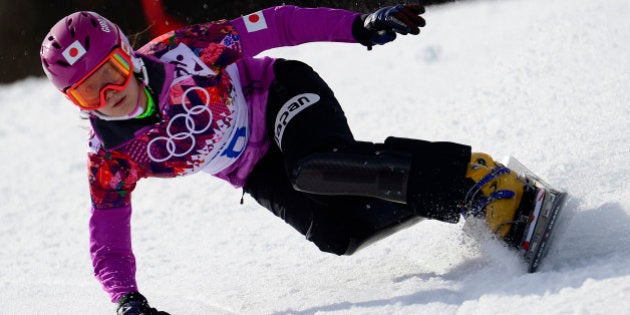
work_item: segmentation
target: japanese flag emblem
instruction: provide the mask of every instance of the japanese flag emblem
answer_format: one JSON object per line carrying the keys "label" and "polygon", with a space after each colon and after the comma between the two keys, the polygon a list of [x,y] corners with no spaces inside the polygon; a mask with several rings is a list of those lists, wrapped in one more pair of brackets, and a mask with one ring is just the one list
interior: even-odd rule
{"label": "japanese flag emblem", "polygon": [[77,61],[84,55],[85,55],[86,51],[79,41],[75,40],[72,44],[65,49],[62,54],[66,61],[71,65],[72,65]]}
{"label": "japanese flag emblem", "polygon": [[259,11],[248,15],[244,17],[244,21],[246,28],[249,33],[254,32],[265,29],[267,28],[267,24],[263,14],[262,11]]}

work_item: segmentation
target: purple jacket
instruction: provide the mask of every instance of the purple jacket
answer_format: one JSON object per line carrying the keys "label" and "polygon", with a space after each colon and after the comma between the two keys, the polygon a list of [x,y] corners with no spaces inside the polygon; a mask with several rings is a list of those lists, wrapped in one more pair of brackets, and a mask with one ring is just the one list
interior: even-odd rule
{"label": "purple jacket", "polygon": [[171,177],[189,174],[202,170],[224,179],[236,187],[242,187],[254,166],[267,151],[270,143],[265,126],[265,113],[269,86],[274,78],[272,58],[254,58],[257,54],[268,49],[319,41],[356,42],[352,34],[352,25],[359,14],[343,10],[322,8],[310,9],[290,6],[278,6],[232,20],[189,26],[157,38],[137,51],[145,60],[150,76],[149,85],[157,96],[156,100],[162,119],[137,128],[120,122],[116,130],[127,130],[131,137],[122,137],[108,129],[113,123],[92,120],[93,130],[88,157],[88,170],[92,203],[92,215],[90,221],[90,250],[95,275],[114,303],[123,294],[138,290],[135,278],[135,259],[132,251],[130,226],[131,210],[130,195],[139,179],[146,177]]}

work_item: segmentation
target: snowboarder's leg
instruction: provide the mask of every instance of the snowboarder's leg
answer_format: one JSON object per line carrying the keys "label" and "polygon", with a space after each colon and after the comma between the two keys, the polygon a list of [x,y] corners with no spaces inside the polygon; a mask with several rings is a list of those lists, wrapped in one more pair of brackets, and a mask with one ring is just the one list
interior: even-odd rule
{"label": "snowboarder's leg", "polygon": [[276,147],[272,147],[265,157],[259,162],[248,178],[244,190],[266,208],[292,226],[317,246],[320,250],[340,255],[351,255],[357,250],[397,231],[413,224],[421,220],[406,205],[365,197],[315,195],[297,191],[293,187],[285,171],[285,165],[281,154]]}
{"label": "snowboarder's leg", "polygon": [[459,206],[464,199],[465,192],[473,183],[464,177],[470,154],[469,147],[453,143],[435,142],[389,137],[383,145],[363,142],[355,142],[334,151],[312,154],[299,161],[291,173],[291,178],[295,188],[299,190],[317,194],[367,196],[409,205],[419,216],[453,223],[458,221],[461,214]]}
{"label": "snowboarder's leg", "polygon": [[269,152],[258,164],[249,176],[244,189],[261,204],[283,219],[316,244],[321,250],[338,254],[351,254],[359,248],[419,220],[407,206],[374,198],[353,195],[347,196],[331,196],[323,194],[313,194],[297,191],[289,179],[300,160],[309,155],[341,149],[351,146],[373,154],[373,144],[364,144],[355,142],[341,107],[327,84],[306,64],[296,61],[277,60],[274,66],[276,78],[270,89],[267,111],[267,120],[270,137],[274,139]]}
{"label": "snowboarder's leg", "polygon": [[[520,201],[519,192],[512,186],[502,186],[506,183],[513,182],[512,177],[500,174],[494,179],[473,171],[480,160],[472,157],[468,146],[445,142],[431,142],[390,137],[382,145],[354,141],[343,112],[333,93],[322,79],[307,65],[294,61],[278,61],[275,65],[276,80],[271,86],[267,114],[268,125],[277,146],[282,153],[286,173],[291,180],[293,188],[315,195],[335,195],[366,196],[405,204],[419,216],[450,222],[457,222],[463,210],[469,212],[477,210],[473,215],[485,214],[491,228],[501,227],[497,232],[504,237]],[[498,167],[487,155],[489,174]],[[482,193],[470,195],[471,187],[476,188]],[[499,193],[494,193],[498,186]]]}
{"label": "snowboarder's leg", "polygon": [[[465,179],[466,168],[470,158],[470,147],[453,143],[434,142],[389,137],[384,144],[377,144],[355,141],[349,128],[343,111],[334,94],[323,80],[309,66],[297,61],[277,60],[274,66],[275,80],[270,89],[267,112],[267,122],[276,146],[281,150],[287,171],[296,189],[315,194],[336,195],[366,196],[408,204],[421,216],[456,223],[461,212],[456,205],[463,200],[465,192],[472,183]],[[329,172],[316,169],[321,166],[328,168]],[[317,171],[323,176],[315,178]]]}
{"label": "snowboarder's leg", "polygon": [[528,188],[524,180],[503,165],[494,162],[490,155],[479,153],[470,154],[468,147],[450,143],[434,143],[418,140],[389,137],[383,145],[360,142],[352,143],[343,148],[328,152],[311,154],[298,162],[291,174],[291,181],[295,189],[313,194],[332,195],[366,196],[409,205],[415,215],[453,223],[457,222],[462,214],[486,218],[489,229],[510,244],[520,239],[523,231],[518,229],[512,229],[517,214],[527,216],[532,207],[531,203],[535,196],[535,189]]}

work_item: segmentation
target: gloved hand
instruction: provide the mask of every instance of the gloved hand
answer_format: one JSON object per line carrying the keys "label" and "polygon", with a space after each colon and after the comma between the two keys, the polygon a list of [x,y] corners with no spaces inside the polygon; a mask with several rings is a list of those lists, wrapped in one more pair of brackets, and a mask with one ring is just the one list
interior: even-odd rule
{"label": "gloved hand", "polygon": [[426,22],[420,15],[425,12],[424,7],[419,4],[408,4],[402,5],[384,7],[370,14],[364,15],[355,21],[352,32],[355,38],[360,43],[367,46],[370,51],[373,45],[382,45],[396,39],[396,33],[404,35],[411,34],[416,35],[420,33],[420,27],[424,27]]}
{"label": "gloved hand", "polygon": [[118,301],[117,315],[170,315],[169,313],[163,312],[150,307],[145,297],[137,292],[130,292],[121,297]]}

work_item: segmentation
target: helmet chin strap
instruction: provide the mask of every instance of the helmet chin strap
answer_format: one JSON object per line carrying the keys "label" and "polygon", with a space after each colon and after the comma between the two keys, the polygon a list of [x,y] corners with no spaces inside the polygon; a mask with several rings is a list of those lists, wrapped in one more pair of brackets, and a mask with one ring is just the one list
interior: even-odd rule
{"label": "helmet chin strap", "polygon": [[134,68],[134,73],[137,77],[140,82],[140,94],[139,92],[135,108],[127,115],[119,116],[109,116],[102,113],[97,110],[89,111],[84,111],[89,115],[97,117],[100,119],[108,121],[116,121],[132,119],[137,117],[143,114],[148,108],[142,108],[142,96],[145,92],[144,89],[148,87],[148,83],[149,81],[147,71],[143,61],[140,57],[132,56],[132,61]]}

